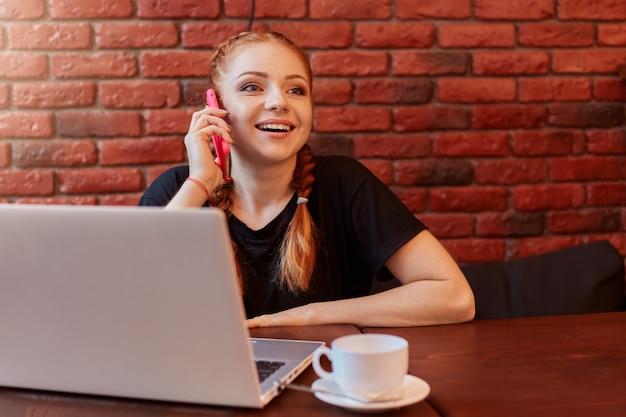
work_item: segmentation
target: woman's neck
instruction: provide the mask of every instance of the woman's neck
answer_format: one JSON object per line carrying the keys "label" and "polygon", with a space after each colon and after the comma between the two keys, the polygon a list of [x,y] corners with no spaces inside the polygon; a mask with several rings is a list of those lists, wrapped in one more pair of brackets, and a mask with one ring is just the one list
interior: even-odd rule
{"label": "woman's neck", "polygon": [[234,170],[232,176],[234,181],[232,212],[238,219],[254,230],[260,230],[280,214],[289,202],[295,190],[291,184],[293,177],[294,164],[282,164],[278,166],[274,166],[263,169],[254,169],[250,168]]}

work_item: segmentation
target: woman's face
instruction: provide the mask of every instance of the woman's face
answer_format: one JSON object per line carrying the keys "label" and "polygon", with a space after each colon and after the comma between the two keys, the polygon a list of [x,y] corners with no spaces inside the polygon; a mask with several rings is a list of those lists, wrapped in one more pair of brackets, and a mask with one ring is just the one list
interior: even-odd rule
{"label": "woman's face", "polygon": [[221,105],[229,112],[229,122],[233,129],[232,135],[235,142],[232,151],[235,160],[233,166],[243,160],[245,164],[259,166],[294,160],[297,152],[307,142],[312,126],[312,100],[306,68],[297,54],[284,45],[274,42],[264,42],[243,47],[232,54],[229,67],[223,74],[220,84]]}

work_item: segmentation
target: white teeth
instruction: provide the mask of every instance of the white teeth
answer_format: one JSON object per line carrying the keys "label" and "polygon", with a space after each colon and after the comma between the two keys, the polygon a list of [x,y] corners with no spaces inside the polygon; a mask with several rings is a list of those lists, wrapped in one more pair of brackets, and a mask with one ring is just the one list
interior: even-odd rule
{"label": "white teeth", "polygon": [[291,127],[287,125],[274,123],[269,123],[271,124],[264,124],[258,125],[258,128],[262,130],[275,131],[282,131],[286,132],[291,130]]}

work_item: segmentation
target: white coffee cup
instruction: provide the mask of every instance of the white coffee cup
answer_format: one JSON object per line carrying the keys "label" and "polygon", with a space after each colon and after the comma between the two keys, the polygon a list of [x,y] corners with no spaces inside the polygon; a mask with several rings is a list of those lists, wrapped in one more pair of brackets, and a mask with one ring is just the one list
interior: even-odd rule
{"label": "white coffee cup", "polygon": [[[312,365],[318,376],[334,382],[346,394],[364,401],[380,401],[396,399],[400,396],[402,385],[408,370],[408,342],[404,339],[397,336],[381,334],[355,334],[341,337],[334,340],[329,348],[325,346],[317,350],[313,357]],[[326,370],[320,365],[320,360],[323,355],[327,356],[332,365],[332,373]]]}

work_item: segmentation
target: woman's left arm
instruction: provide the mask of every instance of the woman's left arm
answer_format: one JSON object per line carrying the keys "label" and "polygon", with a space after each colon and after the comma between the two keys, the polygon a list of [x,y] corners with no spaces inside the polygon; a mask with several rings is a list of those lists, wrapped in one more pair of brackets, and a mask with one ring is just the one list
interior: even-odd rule
{"label": "woman's left arm", "polygon": [[473,319],[475,311],[474,297],[471,288],[457,264],[446,250],[429,231],[425,230],[415,236],[395,252],[385,264],[388,269],[403,285],[389,290],[368,296],[343,300],[308,304],[281,312],[253,318],[247,321],[248,327],[307,325],[337,323],[350,323],[358,326],[391,327],[448,324],[468,321]]}

